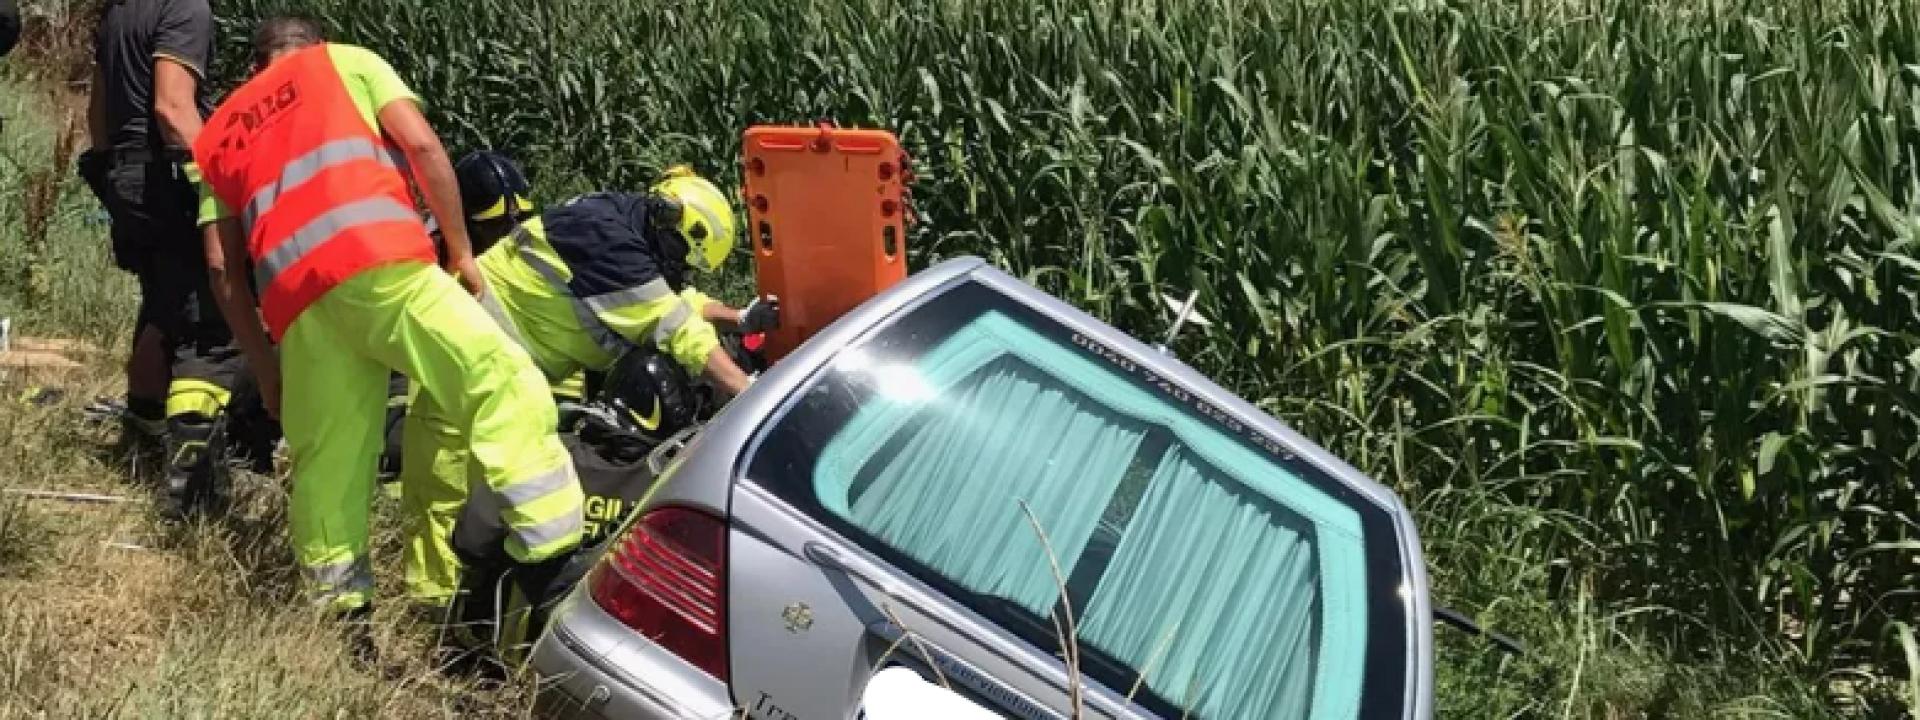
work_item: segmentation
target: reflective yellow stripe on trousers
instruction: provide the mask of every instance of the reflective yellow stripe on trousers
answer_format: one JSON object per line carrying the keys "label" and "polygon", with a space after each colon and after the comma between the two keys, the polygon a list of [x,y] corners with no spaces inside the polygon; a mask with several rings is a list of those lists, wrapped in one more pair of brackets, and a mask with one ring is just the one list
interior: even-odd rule
{"label": "reflective yellow stripe on trousers", "polygon": [[[371,595],[374,587],[374,580],[367,557],[361,557],[329,564],[305,567],[303,574],[311,586],[316,601],[323,604],[343,603],[354,605],[364,602],[366,595]],[[363,596],[358,598],[353,597],[356,593]]]}
{"label": "reflective yellow stripe on trousers", "polygon": [[[571,465],[563,465],[554,469],[519,481],[496,491],[503,507],[526,507],[552,496],[564,493],[577,486],[578,481],[571,471]],[[512,540],[517,541],[522,549],[532,551],[565,539],[583,531],[585,524],[582,508],[576,504],[571,511],[561,513],[546,521],[530,526],[514,526],[510,528]]]}

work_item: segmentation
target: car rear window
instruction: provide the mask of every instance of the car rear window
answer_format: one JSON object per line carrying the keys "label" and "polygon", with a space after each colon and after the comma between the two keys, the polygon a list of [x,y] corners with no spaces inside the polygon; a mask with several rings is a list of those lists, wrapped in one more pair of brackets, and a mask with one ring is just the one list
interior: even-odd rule
{"label": "car rear window", "polygon": [[[853,539],[1043,647],[1053,648],[1051,615],[1071,604],[1086,673],[1121,693],[1141,684],[1144,703],[1164,715],[1210,718],[1349,718],[1399,706],[1401,660],[1381,655],[1403,644],[1404,621],[1376,624],[1399,585],[1390,518],[1335,481],[1306,473],[1249,439],[1235,422],[1116,354],[984,286],[965,284],[903,317],[859,346],[844,349],[779,420],[752,465],[749,476],[817,513]],[[1367,691],[1384,678],[1389,697]]]}

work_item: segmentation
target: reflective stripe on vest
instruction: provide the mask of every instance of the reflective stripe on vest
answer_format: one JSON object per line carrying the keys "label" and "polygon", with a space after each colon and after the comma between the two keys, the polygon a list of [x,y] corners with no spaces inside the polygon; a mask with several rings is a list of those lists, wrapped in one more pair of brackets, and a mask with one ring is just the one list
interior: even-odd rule
{"label": "reflective stripe on vest", "polygon": [[262,317],[271,338],[279,340],[307,308],[341,283],[368,268],[392,262],[434,263],[434,248],[423,227],[401,161],[379,127],[358,111],[359,88],[334,65],[334,46],[319,44],[284,56],[233,91],[209,119],[194,145],[194,156],[208,188],[245,229]]}
{"label": "reflective stripe on vest", "polygon": [[[613,357],[617,358],[634,345],[611,329],[599,316],[593,306],[574,295],[565,278],[556,267],[532,251],[534,239],[531,233],[522,226],[514,229],[513,239],[517,257],[546,279],[555,292],[568,299],[582,328],[596,345]],[[639,291],[649,287],[644,285],[625,292]],[[619,292],[595,297],[597,300]],[[657,279],[663,286],[664,280]]]}
{"label": "reflective stripe on vest", "polygon": [[676,304],[673,310],[666,316],[660,319],[656,325],[653,334],[653,339],[657,345],[663,345],[669,341],[675,333],[679,331],[692,316],[692,311],[689,305],[684,301]]}
{"label": "reflective stripe on vest", "polygon": [[340,233],[358,226],[386,222],[419,220],[414,211],[391,198],[382,196],[346,203],[315,217],[261,258],[255,269],[255,280],[261,288],[271,287],[276,277]]}
{"label": "reflective stripe on vest", "polygon": [[289,162],[284,168],[278,181],[269,183],[260,188],[249,201],[241,216],[242,227],[250,234],[256,221],[270,209],[282,194],[296,189],[328,169],[359,160],[374,160],[387,167],[399,170],[405,167],[404,158],[390,147],[366,138],[348,138],[329,142]]}

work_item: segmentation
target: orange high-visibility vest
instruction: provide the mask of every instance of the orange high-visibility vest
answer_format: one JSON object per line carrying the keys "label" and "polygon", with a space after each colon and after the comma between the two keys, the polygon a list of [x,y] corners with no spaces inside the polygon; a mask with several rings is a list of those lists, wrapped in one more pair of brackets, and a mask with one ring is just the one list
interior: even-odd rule
{"label": "orange high-visibility vest", "polygon": [[434,264],[437,256],[401,173],[402,157],[360,114],[324,43],[284,57],[234,91],[209,119],[192,149],[205,182],[226,207],[236,210],[247,237],[263,318],[272,337],[278,341],[302,311],[339,283],[369,267],[408,259]]}

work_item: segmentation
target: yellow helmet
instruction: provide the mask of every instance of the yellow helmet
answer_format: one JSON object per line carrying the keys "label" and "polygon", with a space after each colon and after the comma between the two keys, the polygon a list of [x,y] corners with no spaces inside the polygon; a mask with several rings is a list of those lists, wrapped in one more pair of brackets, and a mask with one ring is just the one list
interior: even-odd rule
{"label": "yellow helmet", "polygon": [[692,267],[709,272],[716,270],[723,264],[734,246],[738,230],[734,213],[724,194],[711,182],[699,176],[686,166],[681,164],[668,170],[664,179],[652,187],[652,192],[678,203],[682,209],[678,230],[689,246],[687,261]]}

